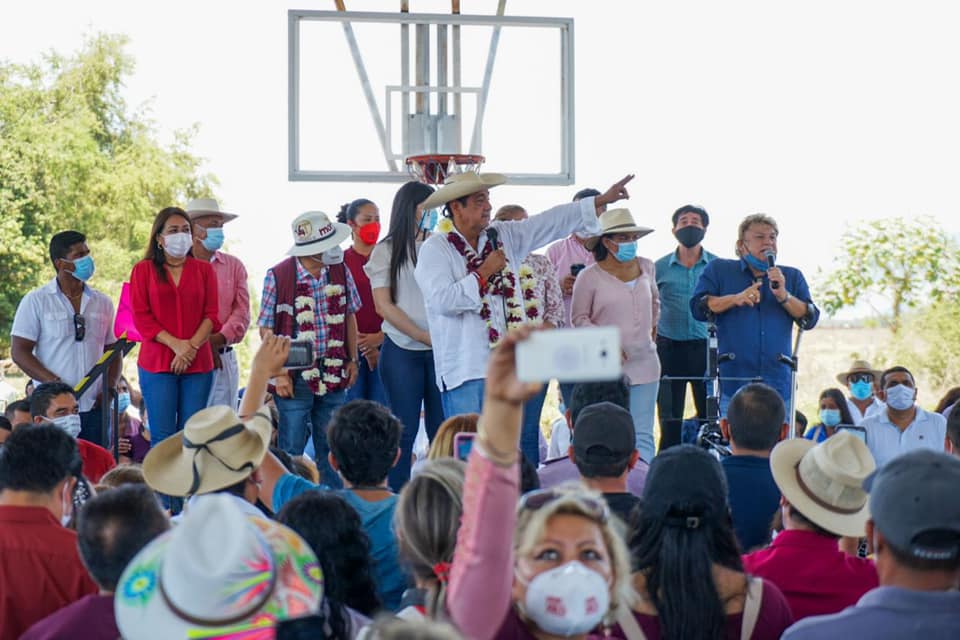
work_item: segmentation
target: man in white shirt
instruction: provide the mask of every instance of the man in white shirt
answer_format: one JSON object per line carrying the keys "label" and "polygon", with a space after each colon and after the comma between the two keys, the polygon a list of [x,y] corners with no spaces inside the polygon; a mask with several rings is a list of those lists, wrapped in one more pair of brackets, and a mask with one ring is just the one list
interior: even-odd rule
{"label": "man in white shirt", "polygon": [[[75,387],[116,340],[113,332],[114,308],[111,298],[86,284],[94,272],[94,262],[84,234],[70,230],[55,234],[50,240],[49,255],[56,272],[55,278],[24,296],[17,309],[11,333],[11,356],[20,369],[37,383],[59,381]],[[101,414],[100,382],[95,382],[79,399],[81,422],[80,438],[102,445]],[[115,389],[120,375],[120,360],[116,359],[107,376],[109,389]]]}
{"label": "man in white shirt", "polygon": [[445,223],[423,244],[415,271],[415,278],[424,295],[436,369],[436,376],[445,416],[481,411],[485,372],[490,349],[509,329],[524,323],[526,316],[518,274],[520,264],[530,252],[575,232],[585,235],[600,235],[600,228],[596,218],[606,205],[628,197],[625,186],[634,176],[628,176],[614,185],[605,194],[558,206],[524,221],[490,223],[491,209],[488,190],[507,181],[503,175],[468,172],[448,178],[447,183],[422,203],[424,210],[444,205]]}
{"label": "man in white shirt", "polygon": [[868,361],[856,360],[848,371],[837,374],[836,379],[843,387],[847,387],[850,392],[846,402],[855,426],[860,426],[865,419],[883,411],[886,405],[875,396],[875,386],[881,372],[873,369]]}
{"label": "man in white shirt", "polygon": [[895,366],[883,372],[880,376],[879,398],[886,403],[885,409],[866,418],[861,425],[866,430],[866,443],[876,461],[878,468],[890,460],[906,452],[920,449],[943,450],[946,433],[946,420],[939,414],[926,411],[916,405],[916,387],[914,379],[909,370],[901,366]]}

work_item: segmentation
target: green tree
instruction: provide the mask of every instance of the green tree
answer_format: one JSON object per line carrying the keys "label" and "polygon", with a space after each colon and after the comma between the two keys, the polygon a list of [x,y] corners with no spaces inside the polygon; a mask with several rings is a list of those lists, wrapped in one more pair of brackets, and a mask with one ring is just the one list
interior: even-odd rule
{"label": "green tree", "polygon": [[149,116],[149,105],[131,111],[122,96],[124,81],[134,70],[134,60],[125,52],[126,36],[101,34],[88,37],[79,51],[66,57],[53,51],[42,56],[40,62],[22,65],[0,61],[0,275],[0,353],[7,352],[13,315],[23,294],[53,276],[47,252],[50,235],[72,227],[86,234],[97,264],[96,287],[116,296],[134,263],[142,256],[153,218],[159,209],[211,194],[216,178],[201,171],[202,161],[188,150],[197,127],[174,132],[172,144],[161,144],[156,123]]}
{"label": "green tree", "polygon": [[891,328],[895,334],[899,331],[904,312],[909,309],[954,298],[960,289],[960,262],[957,245],[932,217],[922,217],[908,220],[900,217],[861,223],[844,231],[839,242],[841,253],[835,260],[831,272],[819,274],[819,299],[828,313],[832,314],[870,296],[881,296],[889,302],[891,309]]}

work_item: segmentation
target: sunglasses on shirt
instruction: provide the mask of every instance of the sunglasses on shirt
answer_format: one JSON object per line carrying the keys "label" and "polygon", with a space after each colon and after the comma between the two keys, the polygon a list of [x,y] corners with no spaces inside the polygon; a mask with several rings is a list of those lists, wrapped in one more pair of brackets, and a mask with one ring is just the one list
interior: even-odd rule
{"label": "sunglasses on shirt", "polygon": [[85,318],[80,314],[76,312],[73,319],[75,334],[75,341],[78,342],[83,341],[85,337]]}
{"label": "sunglasses on shirt", "polygon": [[522,496],[519,503],[519,509],[535,511],[559,499],[570,498],[581,504],[598,523],[604,524],[608,521],[610,513],[607,503],[603,500],[599,500],[567,491],[558,491],[550,489],[532,491]]}

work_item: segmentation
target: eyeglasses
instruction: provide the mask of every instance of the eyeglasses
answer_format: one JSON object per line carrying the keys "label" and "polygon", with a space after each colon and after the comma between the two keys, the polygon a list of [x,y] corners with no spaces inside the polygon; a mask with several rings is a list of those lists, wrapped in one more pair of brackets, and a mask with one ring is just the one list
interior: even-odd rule
{"label": "eyeglasses", "polygon": [[84,340],[85,336],[85,319],[80,313],[75,313],[73,320],[74,324],[75,336],[75,341],[79,342]]}
{"label": "eyeglasses", "polygon": [[609,518],[609,507],[605,501],[567,491],[557,491],[549,489],[532,491],[522,496],[519,505],[519,510],[527,510],[536,511],[557,500],[565,498],[570,498],[586,508],[590,516],[601,524],[605,524]]}
{"label": "eyeglasses", "polygon": [[867,373],[859,373],[855,374],[848,375],[848,380],[850,383],[863,382],[872,383],[874,380],[874,375]]}

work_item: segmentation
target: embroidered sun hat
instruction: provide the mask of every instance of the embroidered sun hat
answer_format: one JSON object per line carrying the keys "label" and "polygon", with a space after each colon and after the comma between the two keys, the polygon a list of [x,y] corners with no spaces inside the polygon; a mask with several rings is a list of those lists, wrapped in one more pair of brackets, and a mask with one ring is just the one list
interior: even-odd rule
{"label": "embroidered sun hat", "polygon": [[637,225],[629,209],[623,208],[618,208],[614,209],[610,209],[601,214],[598,219],[601,229],[601,235],[587,239],[585,243],[586,248],[592,250],[600,240],[603,235],[622,233],[637,233],[642,237],[653,232],[654,229]]}
{"label": "embroidered sun hat", "polygon": [[786,500],[808,519],[826,530],[838,535],[859,537],[864,535],[866,522],[870,516],[867,493],[863,487],[864,480],[876,469],[875,460],[864,442],[849,432],[842,430],[818,444],[802,438],[786,440],[776,445],[771,453],[770,466],[775,482]]}
{"label": "embroidered sun hat", "polygon": [[314,553],[303,539],[287,527],[266,519],[245,516],[228,496],[212,495],[200,501],[184,517],[178,526],[156,538],[137,554],[122,573],[114,597],[115,616],[122,635],[126,640],[169,640],[175,638],[249,637],[241,633],[270,629],[279,621],[318,613],[323,597],[323,575]]}
{"label": "embroidered sun hat", "polygon": [[468,171],[463,173],[455,174],[448,177],[444,185],[428,197],[421,205],[423,210],[427,210],[441,206],[453,200],[487,189],[503,184],[507,181],[506,176],[496,173],[478,173],[474,171]]}
{"label": "embroidered sun hat", "polygon": [[219,204],[217,200],[210,198],[199,198],[188,201],[186,212],[191,221],[205,216],[216,215],[221,217],[224,223],[228,222],[237,218],[237,214],[229,213],[220,210]]}
{"label": "embroidered sun hat", "polygon": [[878,382],[882,373],[881,371],[873,369],[868,361],[862,360],[855,360],[848,371],[843,372],[836,374],[836,380],[843,386],[847,386],[849,376],[859,373],[865,373],[873,375],[875,381]]}
{"label": "embroidered sun hat", "polygon": [[318,211],[310,211],[299,215],[293,222],[291,226],[295,243],[293,247],[288,251],[288,255],[297,257],[318,255],[341,244],[345,240],[351,236],[351,230],[348,225],[337,222],[332,222],[325,213]]}
{"label": "embroidered sun hat", "polygon": [[221,405],[206,408],[193,415],[186,423],[182,431],[155,445],[143,460],[142,468],[146,482],[153,489],[169,496],[184,496],[207,493],[233,485],[248,477],[260,465],[269,446],[272,429],[272,423],[266,410],[262,410],[244,423],[229,406]]}

